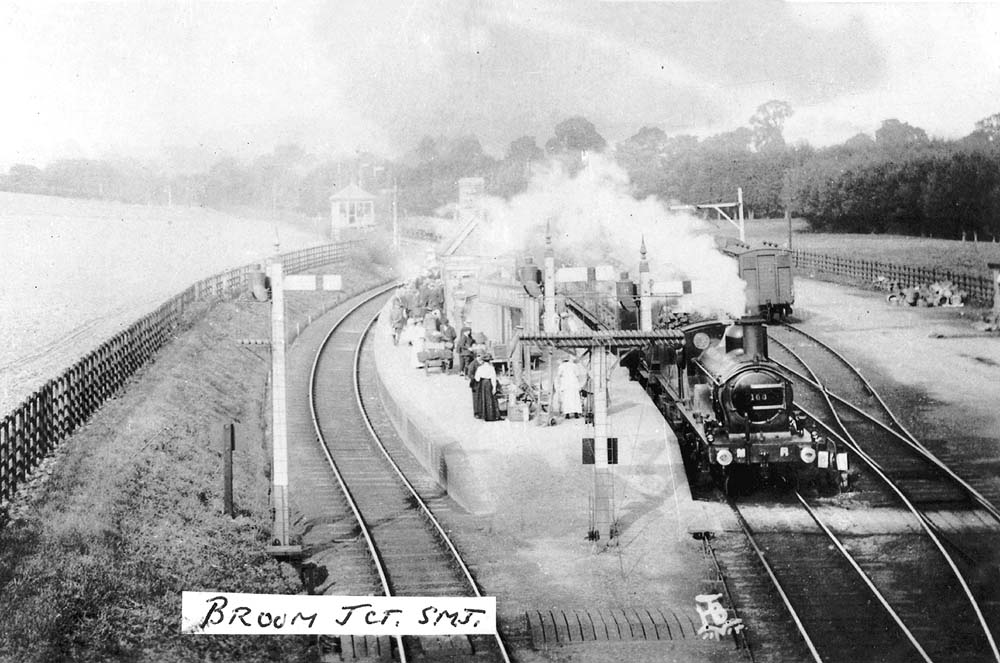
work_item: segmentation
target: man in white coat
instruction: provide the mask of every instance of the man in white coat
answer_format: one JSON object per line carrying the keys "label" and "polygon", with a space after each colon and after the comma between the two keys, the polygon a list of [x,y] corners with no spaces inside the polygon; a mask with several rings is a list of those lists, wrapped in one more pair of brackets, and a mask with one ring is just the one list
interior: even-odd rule
{"label": "man in white coat", "polygon": [[556,379],[559,398],[562,411],[566,418],[579,418],[582,413],[582,404],[580,392],[582,387],[578,376],[576,362],[565,356],[558,369]]}

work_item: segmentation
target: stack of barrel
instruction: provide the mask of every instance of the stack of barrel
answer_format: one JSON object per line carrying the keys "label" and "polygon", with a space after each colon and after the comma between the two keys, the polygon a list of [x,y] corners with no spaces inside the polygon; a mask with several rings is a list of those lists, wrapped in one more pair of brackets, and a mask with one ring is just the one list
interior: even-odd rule
{"label": "stack of barrel", "polygon": [[922,285],[905,287],[897,281],[887,281],[886,285],[888,292],[887,301],[892,304],[925,307],[949,306],[955,307],[964,305],[968,297],[967,291],[958,288],[953,282],[947,280],[943,281],[936,281],[928,285]]}

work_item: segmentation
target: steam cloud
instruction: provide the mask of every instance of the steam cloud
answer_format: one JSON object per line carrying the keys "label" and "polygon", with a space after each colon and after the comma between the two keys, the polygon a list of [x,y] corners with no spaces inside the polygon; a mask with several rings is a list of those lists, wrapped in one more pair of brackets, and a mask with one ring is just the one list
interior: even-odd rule
{"label": "steam cloud", "polygon": [[534,175],[527,190],[508,201],[489,197],[486,202],[487,221],[483,224],[481,246],[494,256],[514,253],[534,256],[538,261],[543,253],[546,222],[550,221],[557,266],[590,266],[609,264],[637,278],[640,244],[644,237],[652,277],[656,280],[691,279],[694,292],[683,299],[681,307],[706,314],[724,313],[739,317],[743,312],[745,283],[738,277],[736,261],[717,250],[707,223],[689,214],[671,211],[653,196],[639,201],[632,197],[627,172],[602,155],[591,155],[587,167],[571,178],[557,163]]}

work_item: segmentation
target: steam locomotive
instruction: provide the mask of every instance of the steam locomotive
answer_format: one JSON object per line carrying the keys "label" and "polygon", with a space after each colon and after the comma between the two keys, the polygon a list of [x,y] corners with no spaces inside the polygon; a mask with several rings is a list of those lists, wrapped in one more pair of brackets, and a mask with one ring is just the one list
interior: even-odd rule
{"label": "steam locomotive", "polygon": [[680,348],[651,350],[645,357],[647,386],[679,437],[689,469],[704,478],[713,477],[728,494],[738,494],[758,485],[779,481],[794,487],[814,486],[821,494],[836,494],[847,479],[847,453],[838,453],[834,442],[820,435],[809,419],[793,405],[792,385],[768,358],[766,329],[760,319],[746,318],[730,325],[715,320],[683,325],[684,343]]}

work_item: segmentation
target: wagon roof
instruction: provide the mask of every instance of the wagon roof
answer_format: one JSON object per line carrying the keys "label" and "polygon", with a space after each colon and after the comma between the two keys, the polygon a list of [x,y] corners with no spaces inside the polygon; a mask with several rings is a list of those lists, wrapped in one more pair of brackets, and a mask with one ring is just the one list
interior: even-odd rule
{"label": "wagon roof", "polygon": [[721,250],[725,253],[734,257],[742,255],[759,253],[763,254],[784,253],[788,253],[789,249],[766,241],[762,246],[754,247],[746,243],[740,242],[737,240],[729,240]]}

